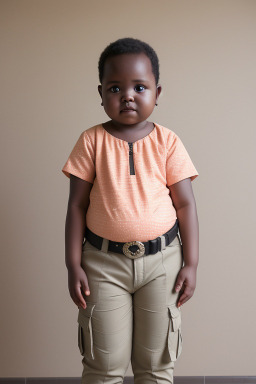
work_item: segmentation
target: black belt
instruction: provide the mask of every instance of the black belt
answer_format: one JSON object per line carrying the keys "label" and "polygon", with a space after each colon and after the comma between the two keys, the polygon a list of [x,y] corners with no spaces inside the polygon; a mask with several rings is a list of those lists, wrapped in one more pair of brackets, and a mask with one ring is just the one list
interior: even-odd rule
{"label": "black belt", "polygon": [[[135,241],[127,242],[117,242],[109,240],[108,251],[123,254],[133,259],[137,258],[144,255],[154,254],[161,250],[171,243],[177,235],[179,227],[178,224],[178,220],[177,218],[174,225],[171,229],[161,236],[157,237],[156,239],[150,240],[146,242]],[[94,233],[86,226],[85,235],[85,239],[89,241],[93,246],[101,250],[102,246],[103,238]]]}

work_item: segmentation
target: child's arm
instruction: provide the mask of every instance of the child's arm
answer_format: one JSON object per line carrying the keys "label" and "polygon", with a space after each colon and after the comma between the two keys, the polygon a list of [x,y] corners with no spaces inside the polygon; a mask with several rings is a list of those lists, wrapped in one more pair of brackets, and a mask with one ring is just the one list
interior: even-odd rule
{"label": "child's arm", "polygon": [[170,195],[174,206],[176,210],[182,244],[184,264],[177,277],[175,288],[176,292],[180,291],[181,294],[178,301],[178,306],[183,304],[192,297],[196,286],[196,272],[199,260],[199,229],[196,205],[194,197],[190,178],[187,178],[170,186]]}
{"label": "child's arm", "polygon": [[88,281],[85,273],[81,266],[81,260],[82,246],[86,224],[86,214],[89,204],[89,196],[93,184],[79,178],[71,174],[70,177],[70,192],[67,211],[65,230],[65,262],[68,270],[69,278],[69,290],[72,298],[76,305],[86,308],[86,304],[81,291],[81,287],[84,292],[89,291]]}

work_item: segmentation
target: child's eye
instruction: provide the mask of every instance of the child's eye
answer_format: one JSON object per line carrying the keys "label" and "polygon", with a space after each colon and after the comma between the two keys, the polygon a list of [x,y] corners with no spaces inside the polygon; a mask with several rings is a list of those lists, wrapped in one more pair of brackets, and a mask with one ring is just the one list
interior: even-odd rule
{"label": "child's eye", "polygon": [[[110,89],[111,92],[116,93],[115,89],[116,90],[117,88],[117,93],[119,91],[119,87],[117,86],[112,86]],[[113,91],[112,92],[112,90],[113,90]]]}
{"label": "child's eye", "polygon": [[139,92],[143,91],[145,88],[143,85],[136,85],[135,87],[135,91],[136,90]]}

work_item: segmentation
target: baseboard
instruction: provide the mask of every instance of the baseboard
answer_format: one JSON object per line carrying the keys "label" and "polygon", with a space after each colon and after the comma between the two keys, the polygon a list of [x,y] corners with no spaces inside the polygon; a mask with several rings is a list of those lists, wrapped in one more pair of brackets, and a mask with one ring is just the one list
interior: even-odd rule
{"label": "baseboard", "polygon": [[[256,384],[256,376],[174,376],[174,384]],[[62,378],[58,377],[54,378],[31,378],[0,378],[0,384],[81,384],[81,378]],[[132,376],[124,378],[124,384],[135,384]]]}

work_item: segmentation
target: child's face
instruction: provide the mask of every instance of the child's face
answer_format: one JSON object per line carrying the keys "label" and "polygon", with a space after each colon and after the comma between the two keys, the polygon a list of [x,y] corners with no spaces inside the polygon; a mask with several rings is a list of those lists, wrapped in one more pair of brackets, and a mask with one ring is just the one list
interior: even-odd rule
{"label": "child's face", "polygon": [[[161,91],[161,86],[155,84],[155,78],[153,73],[150,59],[143,53],[139,54],[124,54],[108,58],[105,63],[102,84],[98,86],[98,90],[102,98],[104,109],[108,116],[119,126],[134,125],[146,120],[152,113]],[[127,105],[127,101],[129,107],[135,109],[131,111],[122,111]]]}

